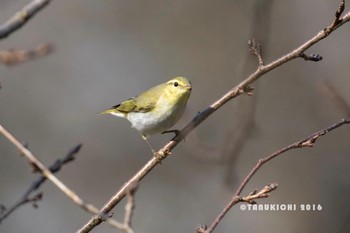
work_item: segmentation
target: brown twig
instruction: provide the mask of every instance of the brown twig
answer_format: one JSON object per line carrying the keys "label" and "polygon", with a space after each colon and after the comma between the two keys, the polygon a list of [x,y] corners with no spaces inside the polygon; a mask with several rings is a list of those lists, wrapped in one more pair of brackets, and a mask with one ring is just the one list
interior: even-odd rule
{"label": "brown twig", "polygon": [[[30,196],[33,192],[37,190],[46,180],[45,176],[42,175],[36,179],[29,187],[18,201],[13,205],[5,210],[0,216],[0,224],[6,218],[14,211],[23,205],[29,203],[37,203],[37,201],[41,200],[42,194],[42,192],[40,195],[36,194],[35,196],[31,197]],[[54,162],[49,168],[49,170],[53,173],[55,173],[59,171],[63,166],[64,165],[74,160],[76,155],[79,151],[82,145],[81,143],[70,150],[66,156],[62,159],[59,159]],[[37,167],[35,164],[35,169],[33,172],[37,171]]]}
{"label": "brown twig", "polygon": [[323,136],[329,132],[342,126],[346,124],[350,124],[350,120],[343,119],[338,122],[329,126],[326,128],[314,133],[311,135],[301,140],[287,146],[271,154],[264,158],[259,160],[255,166],[246,177],[240,185],[236,192],[229,203],[225,207],[219,215],[215,219],[211,225],[208,229],[206,229],[205,233],[211,233],[232,207],[238,203],[244,201],[240,196],[240,195],[247,184],[254,175],[264,164],[273,159],[290,150],[298,148],[310,147],[314,146],[315,142],[319,137]]}
{"label": "brown twig", "polygon": [[148,173],[152,171],[155,166],[168,156],[171,152],[188,134],[205,120],[213,113],[229,101],[234,98],[251,90],[250,85],[266,73],[296,58],[300,58],[303,53],[309,48],[318,42],[330,35],[335,30],[350,20],[350,12],[348,12],[333,25],[333,23],[325,29],[319,32],[313,37],[297,48],[287,54],[268,64],[267,65],[259,66],[255,72],[253,73],[246,79],[233,88],[204,110],[197,114],[187,126],[181,130],[181,136],[176,136],[172,139],[157,152],[159,154],[158,158],[153,157],[114,194],[104,205],[98,214],[94,216],[85,224],[76,232],[83,233],[89,232],[94,228],[103,222],[105,216],[126,196],[128,188],[132,183],[141,181]]}
{"label": "brown twig", "polygon": [[340,18],[345,9],[345,0],[341,0],[341,2],[335,14],[335,18],[332,25],[331,24],[330,29],[336,28],[342,21],[343,19]]}
{"label": "brown twig", "polygon": [[258,61],[259,67],[263,66],[264,64],[262,57],[262,51],[261,44],[257,42],[256,41],[254,37],[253,39],[248,41],[249,51],[251,53],[257,57]]}
{"label": "brown twig", "polygon": [[127,204],[125,205],[125,209],[124,224],[123,222],[124,227],[124,231],[127,233],[134,233],[133,229],[132,228],[132,219],[133,213],[135,206],[135,193],[139,184],[136,183],[130,187],[130,189],[127,194]]}
{"label": "brown twig", "polygon": [[36,167],[40,170],[43,175],[44,176],[52,182],[64,193],[69,197],[73,199],[75,198],[75,193],[72,191],[67,187],[59,180],[54,176],[52,172],[41,163],[28,149],[23,145],[11,134],[1,125],[0,126],[0,132],[11,142],[21,151],[22,155],[26,157],[29,161],[30,163],[35,164]]}
{"label": "brown twig", "polygon": [[41,44],[37,46],[33,49],[28,50],[24,50],[12,49],[4,51],[0,51],[0,63],[10,66],[25,62],[32,59],[39,58],[45,56],[49,54],[53,51],[54,48],[52,44]]}
{"label": "brown twig", "polygon": [[[272,183],[274,184],[269,184],[267,185],[259,191],[257,190],[255,190],[245,197],[235,196],[232,199],[230,203],[232,202],[233,203],[232,206],[227,205],[224,210],[227,213],[233,205],[234,205],[240,202],[246,202],[253,205],[253,204],[257,204],[255,200],[269,197],[271,192],[277,189],[278,185],[277,183]],[[211,229],[210,228],[208,229],[207,225],[199,225],[196,230],[197,233],[207,233],[212,231],[210,231]],[[221,219],[217,221],[219,221],[218,224],[221,220]]]}
{"label": "brown twig", "polygon": [[17,209],[23,205],[30,203],[32,203],[33,207],[36,208],[38,207],[38,201],[41,201],[44,193],[40,192],[31,197],[27,196],[22,198],[16,203],[9,208],[7,208],[3,205],[0,206],[2,206],[2,210],[0,213],[1,214],[0,219],[0,224],[5,219],[12,213]]}
{"label": "brown twig", "polygon": [[50,3],[50,0],[33,0],[31,2],[18,12],[6,22],[4,24],[0,25],[0,40],[5,38],[20,28],[24,25],[36,14],[47,5]]}
{"label": "brown twig", "polygon": [[273,183],[267,185],[258,192],[258,190],[255,190],[247,196],[242,198],[240,202],[246,202],[250,204],[256,204],[256,202],[255,200],[263,198],[265,198],[269,197],[270,193],[275,190],[277,189],[278,185],[277,183]]}
{"label": "brown twig", "polygon": [[[52,172],[41,163],[31,151],[30,151],[21,143],[9,132],[0,124],[0,133],[4,135],[7,139],[17,147],[23,156],[27,158],[30,164],[36,168],[45,178],[49,180],[67,196],[67,197],[84,210],[93,214],[98,214],[99,210],[93,205],[86,202],[79,197],[75,192],[70,189],[55,176],[54,176]],[[124,225],[115,220],[110,218],[105,218],[105,221],[110,224],[110,225],[119,229],[123,229]],[[56,165],[58,167],[60,167]]]}

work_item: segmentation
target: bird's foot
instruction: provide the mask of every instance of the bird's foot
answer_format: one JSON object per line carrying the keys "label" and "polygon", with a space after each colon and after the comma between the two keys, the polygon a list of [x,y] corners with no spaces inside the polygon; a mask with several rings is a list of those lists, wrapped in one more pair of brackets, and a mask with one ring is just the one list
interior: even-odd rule
{"label": "bird's foot", "polygon": [[161,134],[172,133],[174,133],[176,137],[180,137],[182,139],[180,140],[185,140],[185,138],[182,134],[180,130],[173,129],[175,130],[167,130],[162,132]]}

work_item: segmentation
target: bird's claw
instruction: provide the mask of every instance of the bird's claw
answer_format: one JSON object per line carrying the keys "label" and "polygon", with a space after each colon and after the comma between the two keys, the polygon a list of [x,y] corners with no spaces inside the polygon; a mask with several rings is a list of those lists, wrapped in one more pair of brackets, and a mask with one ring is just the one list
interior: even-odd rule
{"label": "bird's claw", "polygon": [[162,132],[161,134],[172,133],[174,133],[176,137],[180,137],[182,139],[180,140],[185,140],[185,138],[182,134],[180,130],[173,129],[175,130],[167,130]]}

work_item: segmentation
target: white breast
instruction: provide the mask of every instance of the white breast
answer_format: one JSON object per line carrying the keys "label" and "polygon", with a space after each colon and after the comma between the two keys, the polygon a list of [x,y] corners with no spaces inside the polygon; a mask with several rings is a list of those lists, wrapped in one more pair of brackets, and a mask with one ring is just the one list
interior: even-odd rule
{"label": "white breast", "polygon": [[152,110],[152,112],[144,113],[132,112],[128,114],[127,118],[131,123],[133,127],[142,133],[145,137],[149,137],[151,135],[156,133],[160,133],[168,129],[174,125],[179,119],[182,115],[184,111],[186,106],[186,101],[184,104],[180,104],[176,106],[170,106],[164,98],[160,97],[156,105],[157,107]]}

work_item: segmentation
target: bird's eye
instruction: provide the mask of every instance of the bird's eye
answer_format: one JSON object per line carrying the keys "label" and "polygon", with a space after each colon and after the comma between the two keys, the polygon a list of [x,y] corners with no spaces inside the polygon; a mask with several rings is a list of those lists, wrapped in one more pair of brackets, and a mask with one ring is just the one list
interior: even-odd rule
{"label": "bird's eye", "polygon": [[178,82],[174,82],[174,86],[177,87],[179,85]]}

